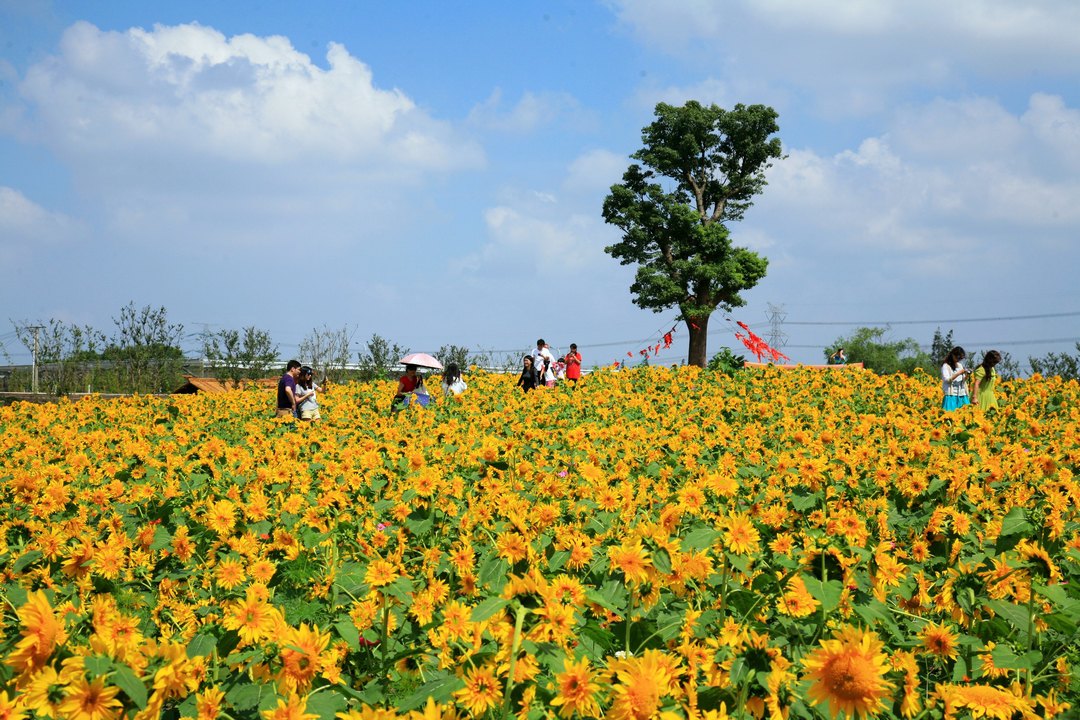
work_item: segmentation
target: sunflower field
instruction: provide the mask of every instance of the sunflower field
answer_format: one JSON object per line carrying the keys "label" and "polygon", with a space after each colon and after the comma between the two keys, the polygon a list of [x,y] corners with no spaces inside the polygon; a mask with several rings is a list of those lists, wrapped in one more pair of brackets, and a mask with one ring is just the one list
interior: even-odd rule
{"label": "sunflower field", "polygon": [[1080,714],[1080,384],[1039,377],[1005,384],[1002,410],[941,412],[938,380],[858,371],[766,370],[723,375],[686,367],[594,372],[574,387],[521,393],[510,376],[472,372],[466,394],[390,415],[391,382],[332,387],[320,397],[323,423],[301,424],[274,419],[272,390],[0,407],[0,720],[38,717],[77,720],[147,719],[564,718],[1071,718]]}

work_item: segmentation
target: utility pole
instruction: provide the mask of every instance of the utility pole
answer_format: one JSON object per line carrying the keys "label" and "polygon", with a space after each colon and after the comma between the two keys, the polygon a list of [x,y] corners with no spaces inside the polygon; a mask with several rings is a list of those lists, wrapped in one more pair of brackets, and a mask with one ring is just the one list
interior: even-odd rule
{"label": "utility pole", "polygon": [[782,325],[787,316],[783,305],[775,305],[768,302],[768,311],[767,316],[770,322],[771,326],[769,338],[769,345],[773,348],[778,350],[785,346],[787,341],[787,335],[782,329]]}
{"label": "utility pole", "polygon": [[37,357],[39,349],[39,331],[45,328],[42,326],[30,326],[29,328],[33,333],[32,364],[32,393],[38,393],[38,372]]}

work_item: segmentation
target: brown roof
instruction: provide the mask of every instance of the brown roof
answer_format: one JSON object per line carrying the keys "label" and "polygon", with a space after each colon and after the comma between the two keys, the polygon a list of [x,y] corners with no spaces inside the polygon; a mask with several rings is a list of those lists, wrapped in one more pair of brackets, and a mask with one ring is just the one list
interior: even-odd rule
{"label": "brown roof", "polygon": [[223,380],[216,378],[197,377],[185,375],[185,384],[176,390],[173,394],[195,393],[199,392],[212,393],[218,393],[239,388],[245,388],[253,385],[262,388],[275,388],[280,378],[276,377],[251,380],[243,380],[239,385],[231,380]]}

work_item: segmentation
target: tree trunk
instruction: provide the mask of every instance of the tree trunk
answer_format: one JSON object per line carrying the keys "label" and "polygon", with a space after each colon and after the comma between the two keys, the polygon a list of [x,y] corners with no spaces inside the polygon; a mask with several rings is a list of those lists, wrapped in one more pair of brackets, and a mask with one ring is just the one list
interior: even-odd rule
{"label": "tree trunk", "polygon": [[705,368],[707,361],[707,329],[710,315],[699,316],[685,319],[689,333],[688,364]]}

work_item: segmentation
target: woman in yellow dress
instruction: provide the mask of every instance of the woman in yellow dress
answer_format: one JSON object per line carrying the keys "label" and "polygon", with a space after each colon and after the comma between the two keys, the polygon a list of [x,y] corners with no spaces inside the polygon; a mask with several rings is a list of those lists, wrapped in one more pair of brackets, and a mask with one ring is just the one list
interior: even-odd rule
{"label": "woman in yellow dress", "polygon": [[995,394],[999,376],[994,368],[1003,358],[997,350],[990,350],[985,355],[981,364],[976,367],[973,373],[974,386],[973,403],[984,410],[990,408],[999,408]]}

